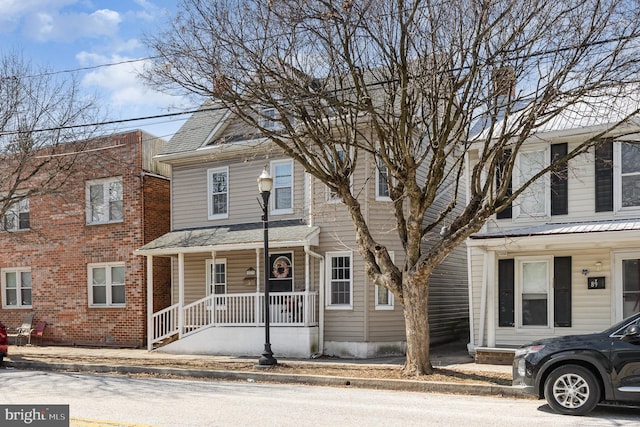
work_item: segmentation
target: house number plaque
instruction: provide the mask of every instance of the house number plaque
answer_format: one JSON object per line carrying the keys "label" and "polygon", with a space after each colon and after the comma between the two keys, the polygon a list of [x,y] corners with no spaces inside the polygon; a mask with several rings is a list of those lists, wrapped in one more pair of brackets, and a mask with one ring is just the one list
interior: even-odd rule
{"label": "house number plaque", "polygon": [[605,277],[589,277],[588,280],[588,289],[605,289]]}

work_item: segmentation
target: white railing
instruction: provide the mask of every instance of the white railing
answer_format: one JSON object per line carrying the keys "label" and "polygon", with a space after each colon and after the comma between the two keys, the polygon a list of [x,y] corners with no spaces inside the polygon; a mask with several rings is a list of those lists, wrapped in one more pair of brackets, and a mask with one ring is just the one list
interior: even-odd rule
{"label": "white railing", "polygon": [[[151,342],[155,343],[182,330],[181,336],[187,336],[206,326],[259,326],[264,325],[264,293],[235,293],[222,295],[211,295],[184,306],[183,310],[182,329],[179,324],[179,308],[177,304],[153,314],[154,336]],[[270,306],[270,326],[317,326],[318,306],[318,292],[273,292],[269,294]]]}

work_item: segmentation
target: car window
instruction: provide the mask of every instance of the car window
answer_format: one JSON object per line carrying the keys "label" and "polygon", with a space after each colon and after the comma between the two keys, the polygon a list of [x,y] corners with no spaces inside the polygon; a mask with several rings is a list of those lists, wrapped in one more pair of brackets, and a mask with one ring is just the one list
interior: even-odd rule
{"label": "car window", "polygon": [[621,322],[615,325],[604,331],[607,334],[612,337],[620,337],[624,335],[626,330],[628,326],[634,323],[638,323],[640,317],[640,313],[637,313],[625,319]]}

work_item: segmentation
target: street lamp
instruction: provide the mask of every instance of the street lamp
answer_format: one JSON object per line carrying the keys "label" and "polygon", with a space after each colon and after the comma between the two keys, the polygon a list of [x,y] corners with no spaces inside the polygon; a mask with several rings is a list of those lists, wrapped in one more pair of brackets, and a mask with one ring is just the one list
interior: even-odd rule
{"label": "street lamp", "polygon": [[257,180],[258,189],[262,197],[263,220],[264,240],[264,304],[265,326],[265,339],[264,350],[258,362],[260,366],[273,366],[277,364],[277,360],[273,356],[271,349],[269,328],[270,324],[269,278],[269,266],[268,239],[268,204],[273,181],[266,166]]}

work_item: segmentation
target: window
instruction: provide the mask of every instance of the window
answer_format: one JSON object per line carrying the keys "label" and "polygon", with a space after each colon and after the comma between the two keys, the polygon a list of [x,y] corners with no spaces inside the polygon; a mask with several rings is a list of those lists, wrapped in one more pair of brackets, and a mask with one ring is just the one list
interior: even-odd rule
{"label": "window", "polygon": [[260,127],[270,130],[275,130],[279,129],[282,125],[278,120],[280,116],[279,117],[278,111],[274,108],[266,108],[260,111],[260,115],[258,123]]}
{"label": "window", "polygon": [[350,309],[352,306],[352,260],[350,252],[327,253],[328,262],[327,265],[329,270],[327,275],[328,279],[328,300],[327,302],[328,308],[339,308]]}
{"label": "window", "polygon": [[2,289],[3,301],[3,308],[32,308],[32,278],[30,268],[8,268],[1,270]]}
{"label": "window", "polygon": [[220,168],[208,170],[208,204],[209,208],[208,217],[210,220],[228,218],[228,194],[229,190],[228,185],[228,167]]}
{"label": "window", "polygon": [[376,200],[389,201],[391,200],[389,192],[388,177],[388,173],[387,168],[385,164],[382,159],[378,159],[377,163],[376,174]]}
{"label": "window", "polygon": [[89,307],[125,307],[125,267],[124,263],[102,263],[100,264],[88,264],[88,271],[89,293]]}
{"label": "window", "polygon": [[[547,203],[548,197],[546,180],[543,176],[532,183],[521,193],[516,202],[516,217],[547,216]],[[547,150],[523,151],[518,154],[516,166],[515,181],[516,189],[524,184],[544,168],[548,164],[547,159]]]}
{"label": "window", "polygon": [[30,212],[29,199],[23,199],[9,207],[3,218],[2,227],[7,231],[13,231],[26,230],[30,228]]}
{"label": "window", "polygon": [[616,169],[616,177],[617,181],[616,190],[616,210],[637,210],[640,206],[640,145],[624,142],[618,144],[616,148],[616,156],[620,167]]}
{"label": "window", "polygon": [[123,221],[123,187],[121,178],[109,178],[100,180],[88,181],[86,185],[87,224],[103,224]]}
{"label": "window", "polygon": [[[207,295],[225,295],[227,292],[226,267],[226,259],[215,259],[215,265],[212,259],[207,260]],[[226,299],[223,297],[217,298],[216,296],[214,303],[217,308],[222,309],[226,308]]]}
{"label": "window", "polygon": [[[352,176],[349,169],[348,163],[350,163],[350,159],[347,159],[346,152],[343,148],[336,147],[336,151],[338,159],[342,163],[341,170],[337,170],[338,166],[335,163],[333,157],[331,160],[331,167],[340,175],[348,175],[350,180],[352,180]],[[327,189],[326,201],[338,203],[341,199],[339,195],[329,188]]]}
{"label": "window", "polygon": [[[376,285],[375,288],[375,310],[394,310],[394,297],[391,291],[384,287]],[[389,254],[392,260],[394,260],[394,252],[390,252]]]}
{"label": "window", "polygon": [[515,259],[503,259],[498,261],[498,288],[499,310],[498,314],[499,326],[504,327],[511,327],[515,326],[525,328],[571,327],[571,294],[572,284],[571,257],[556,257],[552,259],[548,257],[527,257]]}
{"label": "window", "polygon": [[293,160],[271,161],[271,175],[274,177],[273,192],[272,213],[276,214],[293,213]]}
{"label": "window", "polygon": [[640,311],[640,259],[622,259],[622,274],[623,296],[623,319],[639,311]]}

